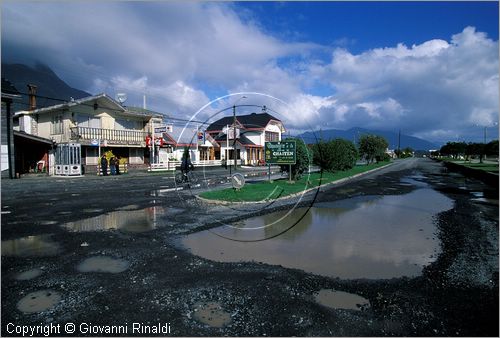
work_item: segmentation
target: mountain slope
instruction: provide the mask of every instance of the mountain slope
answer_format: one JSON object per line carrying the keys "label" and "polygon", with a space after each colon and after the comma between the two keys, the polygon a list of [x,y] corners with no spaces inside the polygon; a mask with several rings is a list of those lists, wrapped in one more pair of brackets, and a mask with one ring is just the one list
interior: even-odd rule
{"label": "mountain slope", "polygon": [[[62,80],[46,65],[38,64],[33,67],[20,64],[6,64],[2,63],[2,77],[7,79],[15,86],[17,90],[23,94],[21,102],[14,104],[14,111],[19,110],[25,110],[29,108],[27,84],[33,84],[37,86],[36,96],[41,96],[37,98],[37,108],[39,108],[61,103],[64,101],[69,101],[71,97],[76,99],[92,95],[82,90],[73,88],[68,85]],[[54,98],[55,100],[46,98]]]}
{"label": "mountain slope", "polygon": [[[389,149],[398,149],[398,133],[390,131],[372,130],[361,128],[352,128],[348,130],[337,130],[335,129],[302,133],[299,137],[303,138],[306,143],[317,143],[320,139],[327,140],[337,138],[341,138],[356,142],[362,134],[375,134],[383,137],[389,142]],[[401,134],[400,148],[410,147],[415,150],[430,150],[439,148],[439,146],[431,142],[415,137],[403,134]]]}

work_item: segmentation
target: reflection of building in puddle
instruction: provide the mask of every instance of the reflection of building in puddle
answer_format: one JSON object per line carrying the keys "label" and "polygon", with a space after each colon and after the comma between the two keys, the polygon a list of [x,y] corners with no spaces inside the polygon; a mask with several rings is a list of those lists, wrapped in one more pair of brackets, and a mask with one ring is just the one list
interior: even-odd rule
{"label": "reflection of building in puddle", "polygon": [[[452,201],[445,196],[431,189],[422,188],[407,194],[394,196],[364,196],[333,202],[315,204],[313,208],[296,209],[281,221],[272,226],[251,230],[250,233],[261,232],[254,237],[271,238],[263,241],[241,242],[250,236],[240,227],[265,225],[283,217],[284,212],[280,212],[258,217],[241,222],[235,227],[224,226],[219,228],[192,234],[185,237],[181,243],[193,253],[209,259],[228,262],[255,261],[295,268],[322,275],[344,278],[387,278],[419,275],[423,267],[435,260],[439,247],[439,242],[435,237],[434,215],[453,207]],[[280,235],[280,229],[291,228]]]}
{"label": "reflection of building in puddle", "polygon": [[29,236],[21,238],[3,241],[1,243],[1,250],[2,256],[51,256],[55,255],[59,253],[61,249],[59,244],[51,240],[51,235],[38,235],[34,236]]}
{"label": "reflection of building in puddle", "polygon": [[158,220],[159,216],[164,214],[164,208],[159,206],[154,206],[139,210],[120,210],[89,218],[73,222],[69,222],[63,225],[67,230],[78,232],[93,231],[117,229],[129,232],[141,232],[150,231],[156,228],[158,224]]}
{"label": "reflection of building in puddle", "polygon": [[327,289],[323,289],[318,292],[314,294],[315,301],[320,304],[324,306],[336,309],[356,310],[358,311],[366,309],[371,305],[368,300],[358,295],[334,290]]}

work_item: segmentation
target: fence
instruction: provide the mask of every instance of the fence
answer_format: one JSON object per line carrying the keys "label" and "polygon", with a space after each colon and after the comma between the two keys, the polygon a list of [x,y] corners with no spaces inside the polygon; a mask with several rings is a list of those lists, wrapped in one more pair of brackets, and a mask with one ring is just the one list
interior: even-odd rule
{"label": "fence", "polygon": [[128,130],[104,129],[100,128],[80,127],[74,127],[70,128],[71,132],[71,138],[79,140],[95,140],[100,141],[105,140],[110,143],[119,144],[139,144],[144,142],[147,135],[144,131]]}

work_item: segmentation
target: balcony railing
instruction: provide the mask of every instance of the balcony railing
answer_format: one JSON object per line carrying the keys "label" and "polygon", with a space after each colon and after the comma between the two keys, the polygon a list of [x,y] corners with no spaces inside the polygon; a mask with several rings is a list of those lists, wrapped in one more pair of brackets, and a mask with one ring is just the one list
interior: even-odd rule
{"label": "balcony railing", "polygon": [[94,141],[102,142],[105,141],[109,144],[126,145],[139,145],[144,144],[147,133],[142,131],[130,130],[122,130],[108,129],[84,127],[72,127],[71,130],[71,139],[85,144]]}

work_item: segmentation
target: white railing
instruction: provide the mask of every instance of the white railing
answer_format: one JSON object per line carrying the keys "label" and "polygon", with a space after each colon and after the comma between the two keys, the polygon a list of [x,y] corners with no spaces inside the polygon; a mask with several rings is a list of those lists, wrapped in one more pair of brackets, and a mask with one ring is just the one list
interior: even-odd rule
{"label": "white railing", "polygon": [[150,164],[150,168],[149,171],[160,171],[171,170],[171,171],[175,170],[176,166],[180,166],[180,162],[178,161],[166,161],[168,162],[154,163]]}
{"label": "white railing", "polygon": [[195,166],[220,166],[222,165],[222,161],[220,160],[201,160],[197,161],[194,161],[193,164]]}

